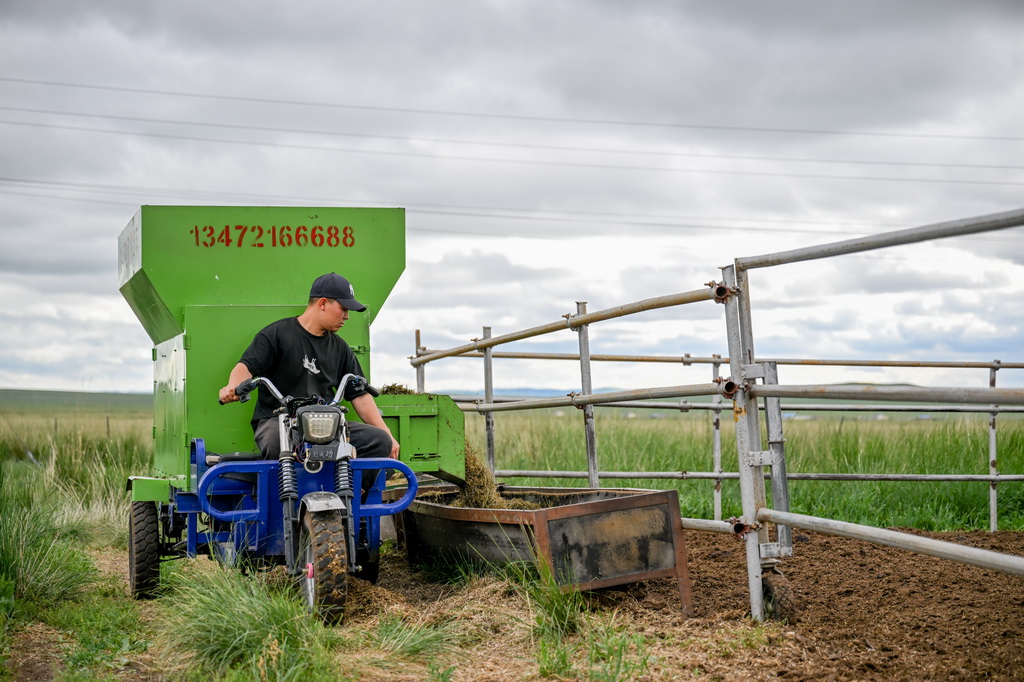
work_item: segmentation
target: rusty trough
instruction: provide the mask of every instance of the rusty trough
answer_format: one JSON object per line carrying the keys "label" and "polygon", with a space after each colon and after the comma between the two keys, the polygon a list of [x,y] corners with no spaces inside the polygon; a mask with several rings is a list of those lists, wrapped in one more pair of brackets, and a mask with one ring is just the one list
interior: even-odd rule
{"label": "rusty trough", "polygon": [[660,578],[674,578],[678,586],[682,610],[689,616],[692,612],[692,597],[677,493],[673,490],[531,488],[498,486],[499,495],[511,501],[519,500],[537,509],[495,509],[450,507],[459,492],[454,486],[422,487],[418,498],[395,519],[397,528],[411,562],[442,555],[495,564],[544,560],[561,586],[589,590]]}

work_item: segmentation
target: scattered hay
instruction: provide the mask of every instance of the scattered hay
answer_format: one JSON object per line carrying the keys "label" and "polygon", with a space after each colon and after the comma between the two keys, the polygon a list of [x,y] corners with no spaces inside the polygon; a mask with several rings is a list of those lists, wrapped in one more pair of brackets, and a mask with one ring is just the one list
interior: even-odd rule
{"label": "scattered hay", "polygon": [[393,383],[383,386],[380,390],[380,395],[410,395],[416,393],[403,384]]}
{"label": "scattered hay", "polygon": [[540,505],[522,500],[502,497],[498,490],[497,485],[492,473],[467,443],[465,451],[465,485],[460,487],[460,494],[448,505],[454,507],[494,509],[537,509]]}
{"label": "scattered hay", "polygon": [[405,616],[413,610],[408,600],[401,595],[352,576],[348,576],[347,585],[347,595],[345,605],[345,613],[347,621],[367,616],[380,616],[385,614]]}

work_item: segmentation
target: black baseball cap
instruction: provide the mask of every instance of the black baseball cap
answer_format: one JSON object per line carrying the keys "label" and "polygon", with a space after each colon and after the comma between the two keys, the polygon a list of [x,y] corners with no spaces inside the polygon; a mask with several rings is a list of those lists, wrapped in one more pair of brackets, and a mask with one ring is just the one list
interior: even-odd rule
{"label": "black baseball cap", "polygon": [[347,309],[358,312],[366,311],[366,306],[355,299],[353,287],[347,279],[335,273],[327,273],[317,278],[312,284],[310,292],[310,298],[327,298],[336,300]]}

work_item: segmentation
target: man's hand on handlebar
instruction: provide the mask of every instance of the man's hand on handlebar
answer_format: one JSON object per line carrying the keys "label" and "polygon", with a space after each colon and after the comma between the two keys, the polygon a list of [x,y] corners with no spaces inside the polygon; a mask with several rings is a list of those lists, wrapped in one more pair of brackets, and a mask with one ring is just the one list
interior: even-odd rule
{"label": "man's hand on handlebar", "polygon": [[239,401],[240,397],[236,394],[234,386],[225,386],[220,389],[219,394],[219,400],[221,404],[225,404],[233,402]]}
{"label": "man's hand on handlebar", "polygon": [[[220,389],[219,394],[219,403],[224,404],[240,401],[243,396],[235,390],[244,382],[253,378],[251,373],[246,365],[242,363],[238,363],[232,370],[229,376],[227,385]],[[253,389],[249,388],[250,392]]]}

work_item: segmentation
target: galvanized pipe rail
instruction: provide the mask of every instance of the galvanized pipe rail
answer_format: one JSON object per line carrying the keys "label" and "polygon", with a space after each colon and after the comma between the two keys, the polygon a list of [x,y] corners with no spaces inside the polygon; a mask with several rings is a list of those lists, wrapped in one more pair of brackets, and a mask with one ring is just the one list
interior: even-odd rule
{"label": "galvanized pipe rail", "polygon": [[987,550],[875,527],[761,508],[757,513],[757,521],[796,527],[903,549],[1017,575],[1024,575],[1024,557],[1005,554]]}
{"label": "galvanized pipe rail", "polygon": [[[768,508],[763,478],[765,467],[785,466],[785,454],[781,438],[771,441],[769,450],[762,449],[758,409],[752,409],[759,397],[774,400],[796,394],[802,397],[864,398],[864,391],[849,392],[850,387],[779,387],[774,379],[774,364],[756,362],[748,271],[752,269],[825,258],[929,240],[976,233],[1024,225],[1024,208],[1006,212],[769,254],[735,259],[732,264],[722,268],[724,285],[735,294],[725,299],[727,336],[730,360],[731,379],[739,388],[733,396],[736,419],[736,443],[739,462],[742,514],[736,525],[745,540],[748,584],[752,616],[758,621],[765,618],[762,572],[771,569],[778,558],[793,553],[783,540],[787,521],[815,524],[821,531],[841,534],[855,532],[848,527],[854,525],[826,519],[797,518],[784,508],[776,511]],[[948,399],[974,403],[1019,403],[1024,391],[1002,391],[997,399],[992,387],[985,396],[969,388]],[[940,395],[953,393],[944,388],[914,397],[905,387],[883,387],[870,397],[885,400],[945,400]],[[768,434],[781,433],[781,413],[766,409]],[[778,522],[777,542],[769,543],[768,528],[761,521]],[[871,541],[883,536],[876,532],[872,535],[863,538]]]}
{"label": "galvanized pipe rail", "polygon": [[[916,482],[991,482],[1024,481],[1024,474],[882,474],[826,473],[790,473],[785,476],[787,480],[877,481]],[[606,479],[671,480],[736,480],[741,475],[737,472],[641,471],[600,471],[599,476]],[[590,472],[578,471],[497,469],[493,472],[496,477],[577,479],[587,479]],[[764,480],[771,480],[772,474],[765,471]]]}
{"label": "galvanized pipe rail", "polygon": [[737,272],[779,265],[831,257],[932,240],[973,234],[1016,227],[1024,225],[1024,208],[1009,211],[963,219],[942,222],[924,226],[785,251],[735,259],[734,264]]}
{"label": "galvanized pipe rail", "polygon": [[419,367],[434,360],[462,355],[511,342],[548,334],[568,328],[573,330],[592,323],[620,317],[645,311],[711,300],[726,293],[720,287],[710,286],[705,288],[681,293],[647,299],[585,314],[565,315],[562,321],[553,322],[523,330],[485,339],[475,339],[471,343],[444,350],[418,353],[410,362],[413,367]]}
{"label": "galvanized pipe rail", "polygon": [[[1024,369],[1024,363],[1005,363],[999,360],[987,361],[934,361],[878,360],[784,358],[757,358],[757,362],[774,362],[779,365],[809,366],[929,368],[964,369]],[[686,354],[678,356],[608,354],[590,354],[591,361],[608,362],[662,363],[687,366],[697,364],[729,364],[729,356],[693,356]],[[580,361],[580,355],[572,353],[552,353],[505,351],[492,352],[492,357],[498,359],[527,359]],[[483,352],[467,351],[456,355],[448,355],[444,357],[474,358],[478,359],[483,357]],[[420,357],[445,351],[423,349]]]}
{"label": "galvanized pipe rail", "polygon": [[970,404],[997,404],[1024,405],[1024,389],[1004,389],[995,388],[979,389],[963,387],[916,387],[877,385],[857,386],[815,385],[750,385],[748,391],[753,397],[841,399],[840,400],[874,399],[886,401],[927,400],[938,402],[956,402]]}
{"label": "galvanized pipe rail", "polygon": [[720,393],[722,386],[718,383],[671,386],[590,394],[583,393],[571,394],[564,397],[516,400],[496,398],[490,403],[476,403],[471,410],[482,413],[560,407],[580,407],[588,405],[600,405],[615,403],[653,399],[675,397],[714,395]]}
{"label": "galvanized pipe rail", "polygon": [[[897,404],[816,404],[795,403],[781,405],[784,411],[855,412],[910,412],[961,413],[1024,413],[1024,406],[994,405],[981,406],[973,405]],[[720,404],[709,403],[641,401],[603,402],[599,407],[662,410],[670,410],[682,412],[697,411],[721,411],[725,408]],[[510,403],[534,400],[530,398],[510,396],[493,396],[489,399],[478,395],[466,394],[449,394],[450,398],[457,403],[462,411],[484,413],[492,412],[486,405],[494,403]]]}

